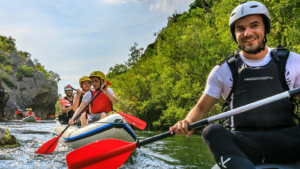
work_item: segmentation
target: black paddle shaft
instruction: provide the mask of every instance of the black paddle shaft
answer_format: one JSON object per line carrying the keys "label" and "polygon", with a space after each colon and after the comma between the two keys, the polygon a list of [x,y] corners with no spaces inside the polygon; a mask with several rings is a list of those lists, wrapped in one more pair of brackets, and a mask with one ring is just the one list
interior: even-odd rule
{"label": "black paddle shaft", "polygon": [[[76,91],[78,90],[72,87],[71,88],[72,90]],[[85,94],[82,93],[81,95],[83,96]]]}
{"label": "black paddle shaft", "polygon": [[[211,122],[223,119],[233,115],[235,115],[260,106],[285,98],[289,98],[296,95],[300,93],[300,88],[297,88],[271,97],[255,102],[251,104],[246,105],[220,114],[206,119],[201,120],[191,124],[188,126],[188,130],[194,129],[201,126],[209,123],[210,122]],[[172,135],[169,131],[164,133],[163,133],[149,138],[141,141],[138,140],[136,144],[137,147],[139,147],[155,141],[159,140],[175,135],[175,133],[174,131]]]}
{"label": "black paddle shaft", "polygon": [[[82,113],[90,104],[102,91],[102,90],[99,90],[97,93],[87,104],[80,112],[75,118],[74,120],[76,120],[80,117]],[[72,125],[70,123],[61,133],[62,135],[68,128],[69,127]],[[103,88],[103,90],[107,87],[105,85]]]}

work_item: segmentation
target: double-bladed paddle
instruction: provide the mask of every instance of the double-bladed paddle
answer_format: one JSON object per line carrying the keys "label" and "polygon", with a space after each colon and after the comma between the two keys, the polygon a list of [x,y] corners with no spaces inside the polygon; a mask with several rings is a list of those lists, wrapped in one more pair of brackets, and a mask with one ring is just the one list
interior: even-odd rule
{"label": "double-bladed paddle", "polygon": [[[174,135],[174,132],[172,135],[169,131],[164,133],[163,133],[135,143],[127,142],[115,139],[109,139],[103,140],[89,144],[73,151],[69,153],[66,157],[67,164],[70,169],[77,169],[81,168],[88,169],[100,168],[111,169],[115,169],[121,166],[127,159],[130,155],[136,148]],[[216,121],[233,116],[238,114],[258,107],[270,103],[296,95],[300,93],[300,88],[296,88],[298,89],[291,90],[259,101],[228,111],[196,122],[189,125],[188,128],[189,130],[197,128],[203,125],[209,124],[211,122]]]}
{"label": "double-bladed paddle", "polygon": [[[15,112],[16,114],[20,114],[22,112],[16,111]],[[36,120],[42,120],[40,118],[36,117],[35,116]]]}
{"label": "double-bladed paddle", "polygon": [[[123,117],[124,117],[127,122],[138,128],[142,130],[144,130],[147,124],[146,123],[146,122],[134,116],[127,114],[119,112],[120,111],[112,110],[114,111]],[[64,99],[60,99],[60,103],[61,101],[62,105],[67,106],[71,106],[71,103]]]}
{"label": "double-bladed paddle", "polygon": [[[58,143],[59,139],[62,135],[71,125],[70,123],[58,136],[48,141],[39,148],[36,152],[36,154],[48,154],[54,151]],[[81,115],[84,110],[85,112],[85,110],[89,105],[102,91],[103,90],[99,90],[97,93],[87,104],[75,118],[74,120],[77,120]],[[103,89],[107,87],[109,85],[111,85],[112,84],[108,81],[106,81],[106,83],[104,87],[103,88]]]}

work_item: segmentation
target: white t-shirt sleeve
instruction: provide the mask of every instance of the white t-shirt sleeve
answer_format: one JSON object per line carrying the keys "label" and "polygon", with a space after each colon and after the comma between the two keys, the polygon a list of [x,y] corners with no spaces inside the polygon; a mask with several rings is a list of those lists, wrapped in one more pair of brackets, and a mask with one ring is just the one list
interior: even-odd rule
{"label": "white t-shirt sleeve", "polygon": [[[92,97],[90,96],[92,96],[90,91],[88,92],[84,95],[84,96],[82,100],[83,102],[88,103],[91,99]],[[107,88],[109,94],[113,94],[114,93],[112,89],[111,88]]]}
{"label": "white t-shirt sleeve", "polygon": [[227,63],[227,61],[220,66],[221,65],[217,65],[213,68],[208,77],[204,93],[218,99],[219,99],[221,95],[224,98],[222,99],[226,99],[229,94],[232,87],[233,82],[232,79],[232,75],[229,67]]}
{"label": "white t-shirt sleeve", "polygon": [[83,97],[82,101],[86,103],[88,103],[91,99],[91,92],[90,91],[86,93]]}
{"label": "white t-shirt sleeve", "polygon": [[206,85],[204,92],[204,93],[213,97],[217,99],[219,99],[221,95],[222,89],[222,84],[221,80],[220,80],[218,75],[218,71],[220,68],[219,64],[218,66],[217,64],[212,70],[209,75],[207,80]]}
{"label": "white t-shirt sleeve", "polygon": [[290,55],[287,61],[286,68],[285,77],[286,75],[286,80],[290,89],[292,89],[300,87],[300,65],[299,67],[300,59],[300,55],[296,53],[290,52]]}

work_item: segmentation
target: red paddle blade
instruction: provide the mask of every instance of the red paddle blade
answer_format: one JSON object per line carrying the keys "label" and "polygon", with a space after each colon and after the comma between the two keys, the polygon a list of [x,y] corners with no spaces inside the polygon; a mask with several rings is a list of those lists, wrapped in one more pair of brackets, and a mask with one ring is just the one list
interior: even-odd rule
{"label": "red paddle blade", "polygon": [[20,112],[19,111],[15,111],[16,114],[20,114]]}
{"label": "red paddle blade", "polygon": [[101,168],[110,169],[116,169],[125,163],[128,158],[133,151],[137,148],[135,143],[131,143],[115,139],[107,139],[103,140],[89,144],[73,151],[69,153],[66,157],[67,164],[70,169],[82,169],[80,168],[89,169]]}
{"label": "red paddle blade", "polygon": [[54,115],[51,115],[50,118],[54,118]]}
{"label": "red paddle blade", "polygon": [[65,99],[60,99],[61,104],[65,106],[72,106],[72,104],[68,101]]}
{"label": "red paddle blade", "polygon": [[59,139],[61,136],[61,134],[56,137],[48,141],[41,146],[35,153],[38,154],[48,154],[54,151],[58,143]]}
{"label": "red paddle blade", "polygon": [[35,116],[36,120],[42,120],[40,118],[36,117]]}
{"label": "red paddle blade", "polygon": [[117,113],[123,117],[124,117],[127,122],[142,130],[144,130],[147,124],[146,123],[146,122],[134,116],[127,114],[116,111],[116,113]]}

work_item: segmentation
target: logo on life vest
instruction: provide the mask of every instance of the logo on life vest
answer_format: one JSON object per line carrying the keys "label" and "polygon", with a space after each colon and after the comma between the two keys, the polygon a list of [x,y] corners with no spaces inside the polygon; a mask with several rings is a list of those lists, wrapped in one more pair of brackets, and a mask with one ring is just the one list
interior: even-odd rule
{"label": "logo on life vest", "polygon": [[232,159],[230,158],[229,158],[224,161],[223,160],[223,156],[221,156],[221,162],[219,162],[219,165],[222,165],[222,167],[227,168],[227,166],[225,166],[226,163]]}
{"label": "logo on life vest", "polygon": [[272,77],[252,77],[248,78],[244,78],[244,81],[252,81],[265,80],[271,80],[274,78]]}

